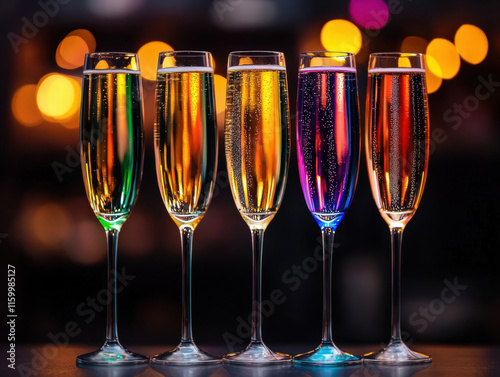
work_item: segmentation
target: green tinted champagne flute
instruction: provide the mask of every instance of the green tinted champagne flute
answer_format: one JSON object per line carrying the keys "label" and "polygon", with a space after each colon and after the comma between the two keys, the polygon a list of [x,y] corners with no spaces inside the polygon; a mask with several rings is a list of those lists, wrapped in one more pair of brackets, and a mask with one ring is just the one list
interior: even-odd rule
{"label": "green tinted champagne flute", "polygon": [[106,341],[100,349],[94,352],[78,356],[77,363],[95,365],[124,365],[148,363],[147,357],[129,351],[120,344],[117,331],[116,266],[118,234],[123,224],[127,219],[138,195],[142,174],[144,150],[141,79],[137,54],[104,52],[87,54],[85,60],[82,95],[80,130],[80,142],[82,169],[87,196],[94,212],[106,231],[108,262],[108,286],[110,299],[107,305]]}

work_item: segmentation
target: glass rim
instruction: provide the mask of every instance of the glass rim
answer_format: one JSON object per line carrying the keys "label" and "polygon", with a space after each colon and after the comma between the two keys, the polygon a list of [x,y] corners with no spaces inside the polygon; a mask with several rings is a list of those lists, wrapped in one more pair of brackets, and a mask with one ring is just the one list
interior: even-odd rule
{"label": "glass rim", "polygon": [[212,55],[211,52],[207,51],[195,50],[176,50],[172,51],[163,51],[159,53],[159,56],[165,56],[181,54],[192,55],[197,56],[195,55],[203,56]]}
{"label": "glass rim", "polygon": [[340,51],[309,51],[307,52],[303,52],[299,54],[302,58],[302,56],[309,57],[319,56],[321,53],[325,57],[335,57],[340,56],[351,57],[355,56],[353,53]]}
{"label": "glass rim", "polygon": [[402,52],[377,52],[375,53],[370,53],[369,57],[389,57],[387,58],[396,57],[422,57],[426,55],[423,53]]}
{"label": "glass rim", "polygon": [[229,53],[229,55],[238,56],[259,57],[271,56],[275,56],[284,55],[284,53],[279,51],[261,50],[245,50],[241,51],[234,51]]}
{"label": "glass rim", "polygon": [[127,52],[113,51],[109,51],[111,52],[94,52],[85,54],[85,58],[91,57],[89,58],[100,56],[111,56],[113,55],[127,57],[138,57],[138,55],[137,53]]}

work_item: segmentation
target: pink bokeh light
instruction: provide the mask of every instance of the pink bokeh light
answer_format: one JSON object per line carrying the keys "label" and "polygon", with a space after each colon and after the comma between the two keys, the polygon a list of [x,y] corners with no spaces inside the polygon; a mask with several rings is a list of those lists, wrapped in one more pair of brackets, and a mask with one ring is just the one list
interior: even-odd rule
{"label": "pink bokeh light", "polygon": [[353,21],[358,25],[366,29],[375,30],[380,29],[386,25],[389,19],[389,10],[387,4],[381,0],[351,0],[349,6],[350,15]]}

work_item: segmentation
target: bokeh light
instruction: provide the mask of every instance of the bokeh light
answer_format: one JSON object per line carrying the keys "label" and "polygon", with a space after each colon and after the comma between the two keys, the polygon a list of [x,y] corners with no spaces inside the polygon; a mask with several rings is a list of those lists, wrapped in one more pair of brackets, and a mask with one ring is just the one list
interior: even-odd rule
{"label": "bokeh light", "polygon": [[121,17],[132,14],[132,13],[140,8],[145,1],[146,0],[86,0],[87,7],[92,13],[98,16],[105,17],[113,18],[117,17]]}
{"label": "bokeh light", "polygon": [[362,43],[362,36],[358,27],[349,21],[342,19],[336,19],[327,22],[323,27],[321,31],[321,42],[324,48],[329,51],[341,51],[350,52],[355,54],[360,50]]}
{"label": "bokeh light", "polygon": [[70,235],[67,243],[66,252],[69,258],[79,263],[89,264],[96,263],[106,258],[106,244],[105,237],[102,226],[94,219],[88,220],[79,221],[75,226],[72,233]]}
{"label": "bokeh light", "polygon": [[[428,62],[430,61],[434,61],[434,59],[430,56],[425,55],[425,59],[426,81],[427,86],[427,90],[429,94],[436,92],[440,87],[442,83],[442,80],[441,75],[437,75],[432,72],[429,68],[429,66]],[[440,71],[439,66],[437,63],[433,62],[434,66]]]}
{"label": "bokeh light", "polygon": [[74,225],[71,217],[67,209],[55,203],[49,203],[39,207],[34,213],[32,220],[32,228],[33,234],[37,241],[50,248],[56,248],[61,246],[64,241],[72,230]]}
{"label": "bokeh light", "polygon": [[83,29],[77,29],[66,36],[59,44],[55,56],[57,65],[65,69],[74,69],[83,66],[85,54],[90,52],[94,52],[96,47],[96,42],[94,37],[90,31]]}
{"label": "bokeh light", "polygon": [[214,76],[215,102],[216,102],[217,122],[220,130],[223,128],[225,108],[226,93],[226,89],[227,79],[223,76],[216,74]]}
{"label": "bokeh light", "polygon": [[421,53],[425,54],[426,53],[426,49],[428,42],[423,38],[415,36],[407,36],[403,41],[401,45],[401,52],[416,53]]}
{"label": "bokeh light", "polygon": [[69,118],[75,114],[79,108],[81,92],[81,84],[73,78],[66,75],[55,73],[51,73],[44,76],[39,82],[37,90],[36,102],[39,110],[46,119],[51,121],[64,120]]}
{"label": "bokeh light", "polygon": [[479,28],[470,24],[464,24],[456,32],[454,40],[456,48],[462,59],[471,64],[479,64],[484,60],[488,52],[488,40],[486,34]]}
{"label": "bokeh light", "polygon": [[37,107],[36,98],[37,86],[32,84],[21,86],[16,92],[15,91],[11,104],[12,112],[17,121],[23,125],[28,127],[37,125],[41,123],[42,119],[41,115]]}
{"label": "bokeh light", "polygon": [[158,57],[160,52],[169,51],[173,51],[173,48],[168,44],[164,42],[158,41],[154,41],[144,44],[138,51],[139,59],[141,70],[141,74],[143,78],[152,81],[156,80],[156,76],[158,61]]}
{"label": "bokeh light", "polygon": [[68,34],[68,36],[78,36],[82,38],[86,43],[90,52],[94,52],[96,48],[96,41],[94,36],[89,30],[83,29],[76,29]]}
{"label": "bokeh light", "polygon": [[450,79],[456,76],[460,68],[460,57],[453,43],[443,38],[435,38],[427,45],[426,54],[432,58],[428,60],[427,64],[431,72],[444,79]]}
{"label": "bokeh light", "polygon": [[389,19],[389,10],[387,4],[381,0],[351,0],[349,6],[349,12],[351,17],[356,24],[366,29],[375,30],[380,29],[386,25]]}

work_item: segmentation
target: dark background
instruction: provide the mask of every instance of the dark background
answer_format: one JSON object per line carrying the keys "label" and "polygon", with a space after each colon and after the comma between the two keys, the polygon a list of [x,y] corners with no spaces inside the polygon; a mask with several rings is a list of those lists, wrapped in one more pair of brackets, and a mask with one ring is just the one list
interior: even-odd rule
{"label": "dark background", "polygon": [[[335,18],[349,19],[348,2],[300,0],[225,0],[233,9],[219,18],[214,9],[216,1],[123,1],[137,4],[129,14],[100,16],[90,11],[97,1],[68,1],[16,54],[5,36],[10,32],[20,33],[23,17],[30,17],[40,9],[38,3],[13,0],[1,6],[2,42],[2,122],[0,126],[1,268],[2,292],[6,292],[7,263],[16,265],[17,343],[50,343],[51,334],[63,333],[67,323],[74,320],[82,331],[70,341],[74,343],[88,343],[98,347],[104,340],[105,310],[89,323],[75,309],[89,297],[95,297],[105,285],[105,236],[87,201],[79,165],[64,174],[60,183],[52,167],[54,161],[64,164],[70,150],[77,150],[78,131],[46,120],[36,127],[25,128],[14,119],[10,105],[14,91],[22,84],[35,83],[47,72],[67,72],[56,65],[54,55],[60,41],[71,31],[82,27],[91,31],[97,40],[97,51],[136,51],[147,41],[162,40],[177,49],[212,51],[216,62],[216,73],[224,76],[229,51],[251,49],[284,51],[287,61],[292,115],[295,111],[298,55],[302,50],[320,50],[319,34],[323,23]],[[455,127],[444,119],[445,112],[468,98],[481,83],[479,77],[500,81],[500,31],[497,25],[500,3],[493,1],[401,1],[403,12],[393,15],[385,27],[367,42],[357,57],[362,121],[364,117],[367,56],[372,51],[398,51],[404,38],[413,34],[429,40],[439,37],[453,41],[454,32],[465,22],[479,26],[488,36],[489,50],[486,59],[476,66],[462,61],[460,72],[429,97],[431,126],[443,128],[446,140],[436,144],[430,159],[429,174],[421,205],[407,227],[403,245],[403,327],[410,342],[445,343],[496,343],[500,338],[499,262],[500,126],[500,96],[498,87]],[[154,167],[152,120],[154,84],[144,82],[146,152],[143,178],[139,199],[122,232],[119,247],[119,266],[134,278],[119,296],[119,333],[123,344],[175,345],[180,339],[181,267],[179,235],[160,198]],[[194,234],[193,295],[194,336],[198,344],[228,348],[228,334],[242,339],[233,348],[242,349],[249,341],[238,331],[239,317],[247,319],[251,309],[251,242],[248,228],[236,210],[227,180],[222,140],[220,136],[219,177],[211,206]],[[387,341],[390,330],[390,235],[372,200],[363,151],[357,188],[352,206],[337,231],[334,265],[334,338],[339,344],[367,344]],[[321,264],[311,258],[319,244],[320,231],[306,207],[300,187],[293,143],[289,176],[282,206],[266,232],[264,257],[263,296],[267,300],[274,289],[282,290],[285,301],[270,308],[264,322],[264,338],[268,344],[304,344],[304,351],[320,342],[322,305]],[[244,2],[263,4],[257,16],[241,26],[238,8]],[[444,304],[440,299],[447,281],[465,286],[453,302]],[[295,265],[310,271],[296,285],[282,276]],[[418,312],[429,308],[431,315],[426,321]],[[81,77],[81,67],[68,73]]]}

